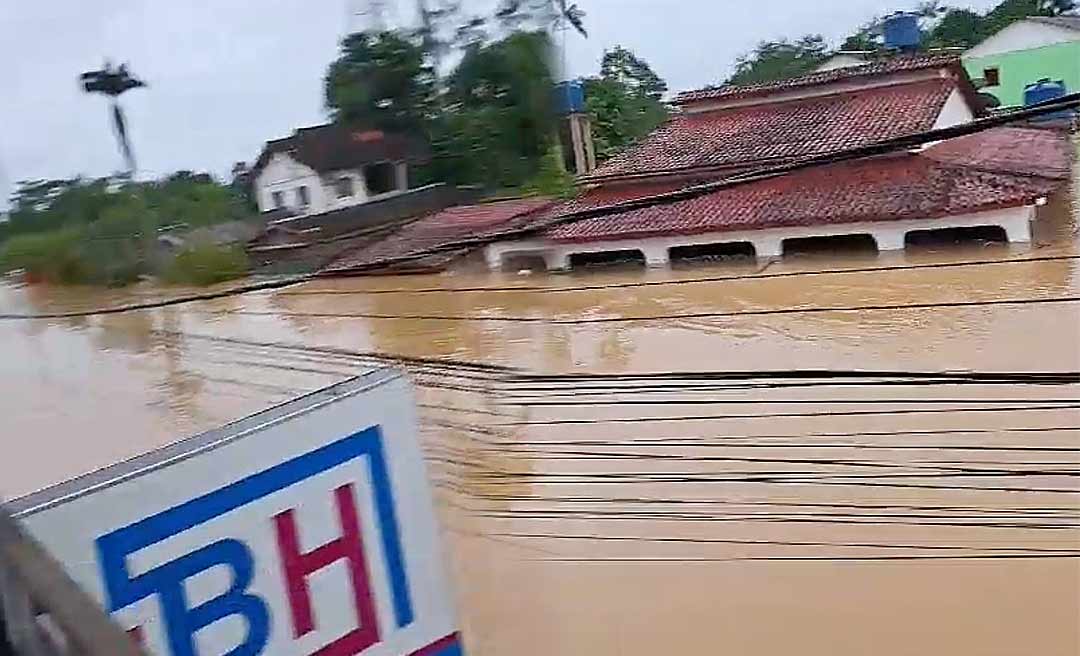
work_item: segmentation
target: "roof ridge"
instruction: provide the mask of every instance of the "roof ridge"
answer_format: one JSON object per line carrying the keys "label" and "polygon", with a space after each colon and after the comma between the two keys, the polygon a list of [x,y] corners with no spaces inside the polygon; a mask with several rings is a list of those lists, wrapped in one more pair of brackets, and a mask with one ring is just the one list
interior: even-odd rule
{"label": "roof ridge", "polygon": [[1080,15],[1070,14],[1063,14],[1056,16],[1032,16],[1026,17],[1026,20],[1031,20],[1033,21],[1065,28],[1076,31],[1080,31]]}
{"label": "roof ridge", "polygon": [[677,93],[675,100],[676,104],[701,100],[748,95],[780,89],[830,83],[843,80],[944,66],[958,65],[961,60],[959,55],[953,54],[932,53],[912,56],[900,56],[866,63],[855,66],[812,72],[791,78],[747,85],[727,85],[713,86]]}
{"label": "roof ridge", "polygon": [[996,175],[1011,176],[1024,179],[1033,178],[1050,181],[1069,179],[1067,175],[1063,177],[1042,174],[1031,171],[1003,169],[972,163],[950,161],[927,156],[923,153],[913,153],[917,156],[926,159],[936,166],[951,169],[956,169]]}

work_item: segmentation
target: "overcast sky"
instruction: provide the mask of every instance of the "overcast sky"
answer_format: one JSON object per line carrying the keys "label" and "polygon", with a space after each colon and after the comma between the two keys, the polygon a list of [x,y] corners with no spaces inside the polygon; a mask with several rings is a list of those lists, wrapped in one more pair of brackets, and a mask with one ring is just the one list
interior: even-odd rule
{"label": "overcast sky", "polygon": [[[14,181],[24,179],[109,174],[121,166],[108,120],[106,99],[82,95],[76,81],[79,72],[100,67],[105,57],[130,62],[133,71],[152,86],[125,94],[124,103],[142,178],[180,169],[207,170],[223,177],[236,160],[254,160],[265,140],[287,135],[293,128],[325,121],[321,80],[342,36],[361,21],[354,13],[364,0],[5,0],[0,3],[0,55],[7,81],[0,107],[0,198],[6,198]],[[819,32],[834,42],[875,15],[915,5],[914,0],[739,0],[576,0],[587,13],[588,41],[571,33],[567,53],[571,75],[595,74],[603,50],[621,43],[646,59],[675,92],[723,80],[736,57],[761,40]],[[391,20],[408,20],[415,0],[400,0],[389,10]],[[992,0],[969,0],[957,3],[982,9],[997,3]],[[481,9],[492,0],[463,0]]]}

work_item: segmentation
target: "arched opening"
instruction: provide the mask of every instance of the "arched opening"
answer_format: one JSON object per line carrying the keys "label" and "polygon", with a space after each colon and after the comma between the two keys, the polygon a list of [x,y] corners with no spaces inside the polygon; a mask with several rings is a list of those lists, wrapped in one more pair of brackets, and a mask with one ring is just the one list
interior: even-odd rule
{"label": "arched opening", "polygon": [[986,226],[958,227],[911,231],[905,234],[905,247],[915,250],[925,250],[961,246],[991,246],[1008,244],[1008,236],[1004,227],[993,225]]}
{"label": "arched opening", "polygon": [[535,253],[511,253],[502,255],[501,262],[501,269],[503,272],[516,273],[524,271],[535,272],[544,272],[547,270],[546,261],[542,255]]}
{"label": "arched opening", "polygon": [[620,250],[580,253],[570,254],[570,265],[572,269],[595,268],[641,268],[646,266],[646,258],[641,250],[633,249]]}
{"label": "arched opening", "polygon": [[783,256],[812,257],[860,256],[877,254],[878,250],[876,242],[871,234],[851,234],[849,235],[821,236],[783,239]]}
{"label": "arched opening", "polygon": [[752,263],[756,257],[755,248],[751,242],[723,242],[697,245],[677,246],[669,249],[669,258],[673,267],[683,267],[722,263]]}

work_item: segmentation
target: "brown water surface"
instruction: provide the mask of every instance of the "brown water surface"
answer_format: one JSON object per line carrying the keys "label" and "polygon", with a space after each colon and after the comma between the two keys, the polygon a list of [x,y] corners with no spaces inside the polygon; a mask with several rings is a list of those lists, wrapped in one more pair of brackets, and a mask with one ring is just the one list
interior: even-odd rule
{"label": "brown water surface", "polygon": [[[726,385],[685,376],[672,387],[649,379],[588,391],[502,382],[490,376],[452,377],[428,371],[416,374],[428,453],[472,655],[709,653],[844,656],[929,654],[1074,656],[1080,652],[1080,560],[1069,556],[1080,549],[1080,409],[1080,386],[980,385],[752,387],[753,379]],[[17,496],[256,411],[362,371],[370,362],[311,346],[493,363],[544,373],[700,372],[799,369],[1061,371],[1080,369],[1080,302],[998,303],[994,301],[1080,297],[1080,262],[1073,242],[1028,249],[963,249],[865,259],[796,260],[768,265],[538,277],[473,274],[338,280],[146,311],[66,319],[0,321],[0,397],[7,456],[0,467],[0,495]],[[0,286],[2,312],[29,313],[107,306],[184,290],[97,291]],[[976,302],[988,304],[800,313],[766,313],[778,310]],[[820,275],[778,275],[881,266],[902,268]]]}

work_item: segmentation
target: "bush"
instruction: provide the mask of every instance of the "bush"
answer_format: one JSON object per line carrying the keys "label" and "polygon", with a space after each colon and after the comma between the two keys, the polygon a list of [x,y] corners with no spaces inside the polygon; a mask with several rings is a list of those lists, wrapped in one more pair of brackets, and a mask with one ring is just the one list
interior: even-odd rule
{"label": "bush", "polygon": [[68,283],[84,282],[88,274],[86,264],[81,256],[79,245],[83,238],[82,230],[75,228],[65,228],[46,232],[17,235],[10,238],[5,242],[0,250],[0,267],[5,271],[22,269],[33,275],[49,282]]}
{"label": "bush", "polygon": [[248,261],[242,247],[225,247],[207,244],[199,244],[188,247],[177,254],[165,268],[161,277],[170,283],[183,284],[208,285],[245,276],[248,270]]}

